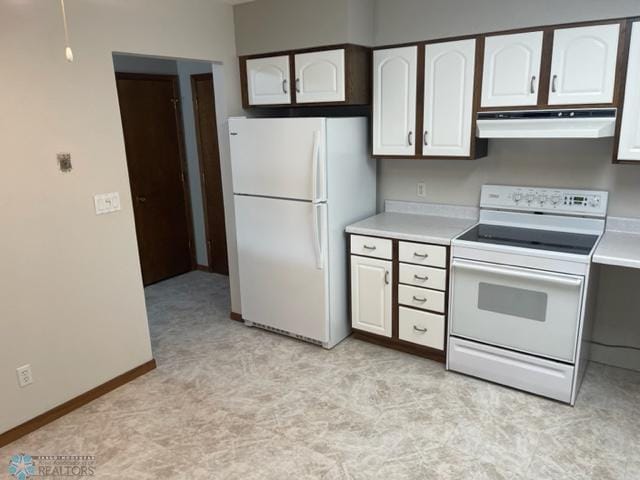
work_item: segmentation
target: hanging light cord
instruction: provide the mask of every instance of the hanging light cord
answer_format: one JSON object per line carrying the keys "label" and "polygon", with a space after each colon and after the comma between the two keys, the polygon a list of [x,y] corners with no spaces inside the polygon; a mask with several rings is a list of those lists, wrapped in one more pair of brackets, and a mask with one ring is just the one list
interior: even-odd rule
{"label": "hanging light cord", "polygon": [[73,54],[70,46],[68,30],[66,14],[65,9],[64,0],[60,0],[61,9],[62,13],[64,30],[65,38],[65,55],[68,61],[71,62],[73,61]]}

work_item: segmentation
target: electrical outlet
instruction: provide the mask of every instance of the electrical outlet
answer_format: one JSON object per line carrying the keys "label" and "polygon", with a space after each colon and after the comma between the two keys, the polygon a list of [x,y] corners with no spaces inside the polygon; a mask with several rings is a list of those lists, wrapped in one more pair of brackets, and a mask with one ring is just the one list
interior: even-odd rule
{"label": "electrical outlet", "polygon": [[17,371],[18,383],[20,387],[25,387],[33,383],[33,379],[32,372],[30,364],[25,365],[17,368],[16,371]]}
{"label": "electrical outlet", "polygon": [[426,197],[426,184],[422,182],[421,182],[417,184],[417,196],[420,197]]}

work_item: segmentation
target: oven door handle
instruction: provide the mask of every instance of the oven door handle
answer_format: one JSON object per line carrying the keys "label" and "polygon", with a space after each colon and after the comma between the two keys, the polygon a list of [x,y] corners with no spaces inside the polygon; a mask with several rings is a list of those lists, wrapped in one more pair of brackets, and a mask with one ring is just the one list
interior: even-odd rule
{"label": "oven door handle", "polygon": [[583,282],[583,277],[567,277],[547,274],[530,271],[524,271],[520,270],[496,267],[489,265],[482,265],[453,259],[453,269],[462,269],[485,273],[489,273],[514,277],[521,278],[527,280],[536,280],[541,282],[550,283],[572,287],[580,287]]}

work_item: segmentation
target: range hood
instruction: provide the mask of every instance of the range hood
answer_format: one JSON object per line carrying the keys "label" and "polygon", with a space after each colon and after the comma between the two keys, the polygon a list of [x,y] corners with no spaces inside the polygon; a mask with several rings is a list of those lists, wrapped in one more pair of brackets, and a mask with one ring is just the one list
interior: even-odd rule
{"label": "range hood", "polygon": [[521,111],[482,112],[478,113],[477,126],[477,137],[482,138],[594,138],[613,137],[615,132],[616,114],[616,108],[607,109],[565,109]]}

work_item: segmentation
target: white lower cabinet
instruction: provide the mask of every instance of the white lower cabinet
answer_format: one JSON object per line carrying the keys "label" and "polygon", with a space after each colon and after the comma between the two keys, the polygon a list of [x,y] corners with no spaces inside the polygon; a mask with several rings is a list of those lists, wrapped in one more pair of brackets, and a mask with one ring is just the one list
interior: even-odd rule
{"label": "white lower cabinet", "polygon": [[392,261],[351,255],[351,294],[352,316],[352,328],[391,338],[392,330]]}
{"label": "white lower cabinet", "polygon": [[410,342],[422,345],[439,350],[444,350],[445,326],[445,320],[443,315],[439,315],[403,307],[399,307],[399,339]]}

